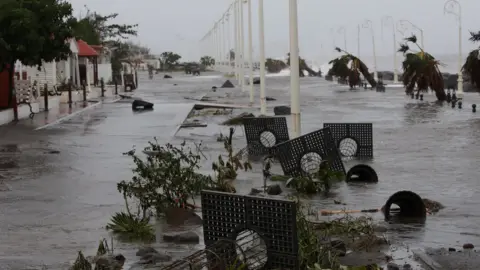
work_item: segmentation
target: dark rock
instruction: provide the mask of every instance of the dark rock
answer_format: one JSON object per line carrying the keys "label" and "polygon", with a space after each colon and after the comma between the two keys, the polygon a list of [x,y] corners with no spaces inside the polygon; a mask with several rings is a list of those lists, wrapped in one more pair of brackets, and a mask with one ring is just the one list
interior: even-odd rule
{"label": "dark rock", "polygon": [[400,270],[400,268],[397,264],[393,263],[388,263],[387,266],[387,270]]}
{"label": "dark rock", "polygon": [[451,247],[447,249],[449,250],[447,251],[451,252],[455,252],[456,250],[456,249]]}
{"label": "dark rock", "polygon": [[151,253],[159,253],[152,247],[142,247],[136,252],[136,256],[144,256]]}
{"label": "dark rock", "polygon": [[116,270],[120,270],[122,269],[126,259],[123,255],[120,254],[116,255],[106,254],[95,258],[95,269],[101,269]]}
{"label": "dark rock", "polygon": [[249,194],[250,195],[254,195],[252,196],[259,194],[263,192],[262,190],[256,188],[252,188]]}
{"label": "dark rock", "polygon": [[172,76],[165,74],[163,78],[165,79],[169,79],[173,77]]}
{"label": "dark rock", "polygon": [[282,193],[282,190],[280,186],[281,185],[275,184],[274,185],[268,186],[267,190],[267,194],[270,195],[278,195]]}
{"label": "dark rock", "polygon": [[0,192],[10,191],[10,189],[8,185],[4,183],[4,180],[2,180],[2,176],[0,174]]}
{"label": "dark rock", "polygon": [[174,226],[191,225],[202,225],[203,223],[202,219],[191,209],[188,209],[176,207],[172,207],[165,210],[165,217],[167,224]]}
{"label": "dark rock", "polygon": [[194,232],[189,231],[185,231],[183,232],[178,232],[164,233],[163,236],[163,240],[167,242],[171,242],[179,244],[185,243],[183,244],[191,243],[198,244],[199,242],[199,236]]}
{"label": "dark rock", "polygon": [[177,86],[177,84],[172,84],[175,86]]}
{"label": "dark rock", "polygon": [[274,107],[274,114],[277,115],[290,115],[291,113],[291,108],[288,106],[278,106]]}
{"label": "dark rock", "polygon": [[268,97],[267,95],[266,100],[269,101],[276,101],[276,99],[271,97]]}
{"label": "dark rock", "polygon": [[234,87],[233,83],[228,80],[226,81],[225,81],[221,87],[222,88],[234,88]]}
{"label": "dark rock", "polygon": [[254,79],[253,77],[253,84],[256,85],[260,84],[261,81],[259,77],[255,77]]}
{"label": "dark rock", "polygon": [[167,262],[172,260],[172,258],[171,256],[167,254],[157,253],[150,253],[143,256],[142,257],[140,262],[138,263],[143,264],[155,264],[163,262]]}
{"label": "dark rock", "polygon": [[222,125],[242,125],[243,123],[243,119],[246,118],[251,118],[256,116],[251,113],[244,112],[227,120],[222,123]]}
{"label": "dark rock", "polygon": [[7,161],[5,162],[1,162],[0,165],[0,169],[11,169],[18,168],[18,166],[16,162],[14,161]]}
{"label": "dark rock", "polygon": [[60,154],[60,151],[56,150],[52,150],[47,153],[51,154]]}
{"label": "dark rock", "polygon": [[411,265],[407,263],[408,264],[404,264],[402,269],[405,270],[412,270],[412,269]]}
{"label": "dark rock", "polygon": [[463,249],[474,249],[474,245],[470,243],[467,243],[463,245]]}
{"label": "dark rock", "polygon": [[141,100],[134,100],[132,103],[132,110],[142,110],[140,109],[146,110],[153,109],[153,105],[155,104]]}

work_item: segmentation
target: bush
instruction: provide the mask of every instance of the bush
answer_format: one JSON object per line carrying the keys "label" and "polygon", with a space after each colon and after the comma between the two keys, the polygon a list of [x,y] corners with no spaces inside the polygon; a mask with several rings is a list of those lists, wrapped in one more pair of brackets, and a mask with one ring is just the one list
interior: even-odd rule
{"label": "bush", "polygon": [[295,188],[297,192],[307,194],[314,194],[320,192],[327,194],[330,192],[333,183],[339,181],[343,179],[343,175],[342,173],[331,170],[329,160],[325,160],[320,163],[318,171],[314,174],[300,177],[293,178],[287,181],[286,185]]}
{"label": "bush", "polygon": [[171,207],[194,208],[194,206],[188,202],[191,199],[194,203],[194,196],[199,194],[202,189],[211,189],[216,186],[211,177],[200,174],[196,172],[200,167],[201,156],[186,148],[184,141],[178,148],[168,143],[164,146],[159,145],[155,139],[155,142],[149,142],[149,146],[144,149],[144,152],[151,153],[145,160],[136,155],[135,149],[123,154],[132,158],[136,166],[133,170],[134,175],[130,181],[122,181],[116,185],[118,189],[127,199],[136,199],[142,213],[141,218],[147,217],[147,210],[155,210],[157,215],[161,215],[167,209]]}
{"label": "bush", "polygon": [[130,240],[138,239],[151,241],[155,239],[155,232],[154,227],[149,223],[151,218],[147,217],[139,217],[130,213],[118,212],[111,218],[111,221],[106,227],[107,230],[111,230],[113,233],[118,234]]}

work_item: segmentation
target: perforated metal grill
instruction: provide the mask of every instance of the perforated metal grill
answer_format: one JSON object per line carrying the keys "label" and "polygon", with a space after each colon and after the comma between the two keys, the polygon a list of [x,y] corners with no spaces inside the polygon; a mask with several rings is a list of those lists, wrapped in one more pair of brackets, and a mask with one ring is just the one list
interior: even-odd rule
{"label": "perforated metal grill", "polygon": [[[238,234],[245,230],[251,230],[256,232],[266,244],[268,257],[266,264],[262,269],[298,269],[298,241],[296,231],[296,203],[292,201],[263,198],[211,191],[202,191],[202,209],[204,236],[205,244],[207,249],[212,246],[220,240],[224,239],[235,240]],[[227,254],[231,253],[225,249],[222,253]]]}
{"label": "perforated metal grill", "polygon": [[248,149],[250,155],[260,156],[263,155],[275,155],[274,149],[274,145],[284,142],[289,140],[288,128],[286,118],[284,117],[258,117],[254,118],[244,118],[244,125]]}
{"label": "perforated metal grill", "polygon": [[[324,123],[324,128],[330,128],[333,137],[338,148],[340,153],[345,157],[355,157],[365,159],[373,158],[373,123]],[[349,140],[353,140],[356,144],[356,149],[355,153],[351,153],[352,151],[348,149],[350,143],[345,143]]]}
{"label": "perforated metal grill", "polygon": [[337,149],[336,145],[329,128],[325,128],[304,135],[275,146],[276,156],[280,162],[285,175],[296,176],[300,176],[310,174],[308,161],[315,162],[318,167],[320,164],[321,160],[329,160],[331,170],[345,174],[345,169]]}

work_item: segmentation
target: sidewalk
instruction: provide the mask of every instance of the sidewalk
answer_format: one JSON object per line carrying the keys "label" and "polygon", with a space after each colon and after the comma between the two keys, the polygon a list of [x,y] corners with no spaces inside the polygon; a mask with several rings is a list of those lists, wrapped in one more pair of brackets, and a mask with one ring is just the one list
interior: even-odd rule
{"label": "sidewalk", "polygon": [[60,103],[58,107],[52,108],[48,111],[42,111],[34,114],[33,120],[28,118],[19,120],[18,122],[14,122],[7,124],[1,127],[6,128],[16,126],[20,126],[27,129],[34,130],[40,130],[52,126],[61,122],[69,119],[83,112],[84,111],[92,109],[104,103],[110,103],[114,102],[119,99],[115,97],[107,97],[103,98],[99,98],[95,100],[84,102],[82,101],[73,103],[71,109],[67,103]]}

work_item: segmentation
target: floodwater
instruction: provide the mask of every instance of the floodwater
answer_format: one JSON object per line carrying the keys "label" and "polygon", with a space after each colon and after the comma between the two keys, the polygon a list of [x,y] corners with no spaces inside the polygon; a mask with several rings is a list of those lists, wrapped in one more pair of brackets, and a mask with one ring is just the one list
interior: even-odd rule
{"label": "floodwater", "polygon": [[[156,105],[153,111],[140,113],[131,111],[130,104],[120,102],[102,105],[55,126],[37,131],[26,125],[0,127],[0,174],[11,191],[0,192],[0,269],[39,269],[44,265],[51,269],[63,269],[68,262],[74,260],[78,251],[92,255],[101,237],[109,237],[104,228],[112,214],[123,209],[123,200],[116,188],[116,183],[131,177],[132,162],[121,154],[135,146],[140,149],[155,136],[159,142],[203,141],[200,147],[207,157],[214,159],[222,147],[216,140],[216,134],[227,131],[225,127],[210,122],[207,128],[183,129],[173,138],[177,126],[187,114],[192,102],[183,97],[202,97],[215,85],[219,86],[225,79],[217,76],[189,77],[179,74],[166,81],[157,74],[154,80],[148,80],[146,74],[141,74],[140,89],[135,93]],[[379,184],[364,186],[341,185],[334,191],[337,199],[345,203],[349,209],[379,208],[397,190],[411,190],[424,197],[441,202],[447,207],[434,216],[429,216],[425,226],[406,229],[399,228],[388,236],[393,240],[411,247],[460,246],[465,243],[479,244],[480,218],[479,176],[477,163],[480,158],[480,144],[477,139],[480,131],[480,113],[471,113],[471,104],[480,104],[480,97],[475,93],[466,93],[463,110],[453,109],[447,104],[437,104],[433,94],[425,94],[425,101],[413,100],[406,96],[401,89],[389,89],[384,93],[363,90],[351,91],[318,78],[302,78],[302,134],[321,128],[324,122],[371,122],[374,126],[374,160],[368,162],[378,173],[380,180]],[[289,81],[287,77],[269,77],[267,81],[267,95],[278,99],[271,104],[289,104]],[[240,192],[248,192],[252,186],[262,186],[261,164],[254,164],[254,172],[241,174],[237,181]],[[115,243],[115,248],[131,260],[135,251],[132,244]],[[235,91],[230,98],[240,103],[248,103],[248,92]],[[178,256],[192,253],[191,249],[171,246],[169,250]],[[238,127],[235,144],[239,148],[245,146],[243,131]],[[330,198],[315,201],[324,208],[338,208]],[[208,93],[212,96],[222,96],[223,89],[218,89],[216,93]],[[356,162],[346,162],[347,169]],[[219,123],[222,117],[212,121]]]}

